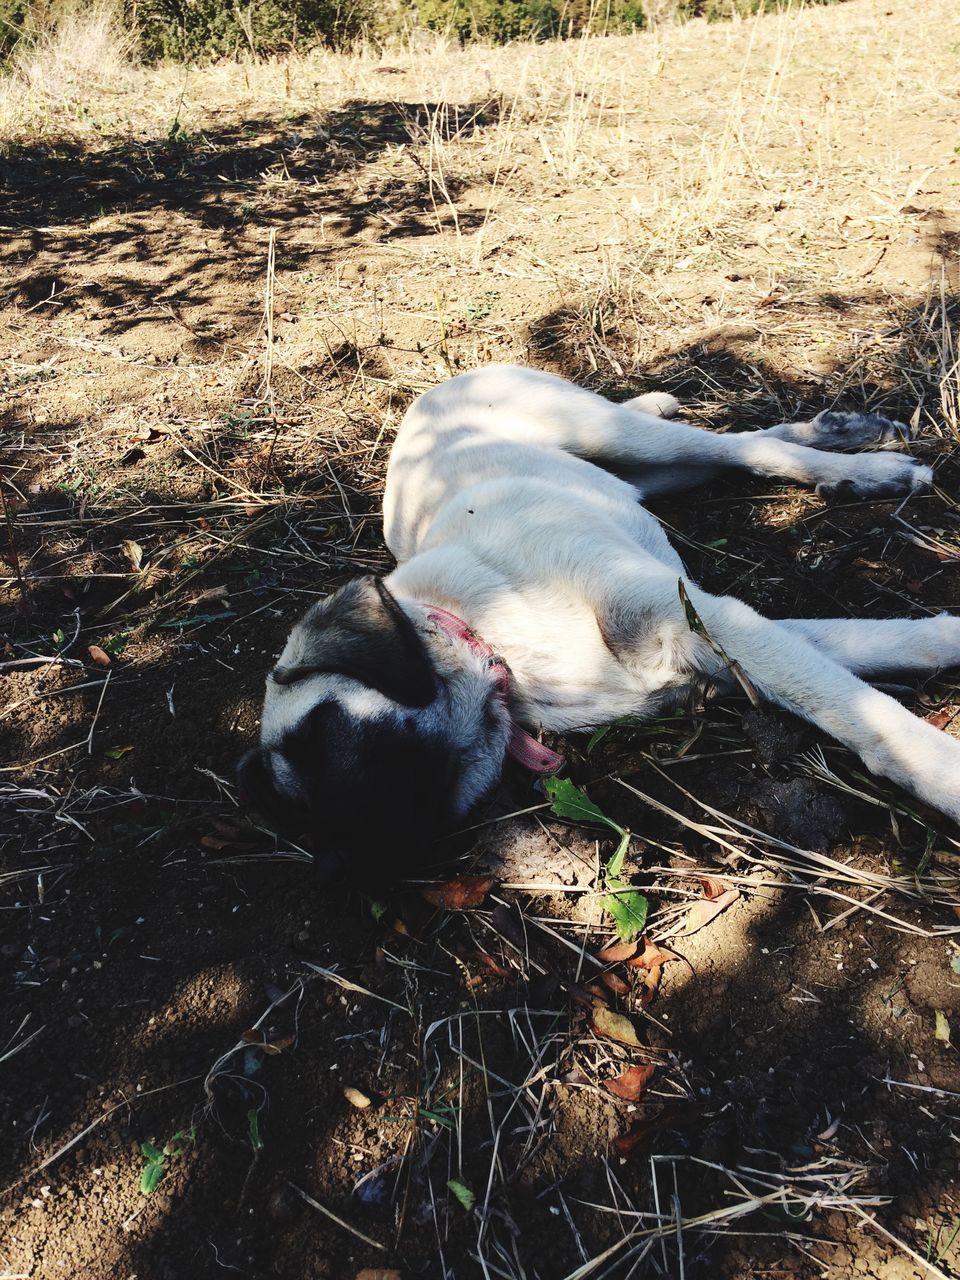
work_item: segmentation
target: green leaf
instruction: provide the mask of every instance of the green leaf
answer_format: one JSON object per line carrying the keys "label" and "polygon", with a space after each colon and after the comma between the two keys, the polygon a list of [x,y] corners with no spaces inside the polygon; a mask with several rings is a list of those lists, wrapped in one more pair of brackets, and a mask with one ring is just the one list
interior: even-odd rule
{"label": "green leaf", "polygon": [[591,736],[586,747],[586,754],[589,758],[595,748],[614,727],[614,723],[599,726]]}
{"label": "green leaf", "polygon": [[140,1191],[145,1196],[153,1193],[165,1175],[165,1169],[164,1164],[157,1162],[151,1162],[143,1169],[140,1181]]}
{"label": "green leaf", "polygon": [[623,836],[625,829],[605,815],[587,796],[568,779],[550,777],[545,780],[544,786],[551,803],[551,810],[556,816],[570,820],[605,824]]}
{"label": "green leaf", "polygon": [[612,884],[610,877],[615,877],[620,874],[631,837],[631,833],[624,829],[617,849],[606,866],[606,875],[608,879],[608,884]]}
{"label": "green leaf", "polygon": [[372,917],[375,922],[379,922],[389,909],[387,904],[379,900],[370,900],[370,912]]}
{"label": "green leaf", "polygon": [[475,1204],[476,1198],[473,1192],[462,1182],[456,1179],[452,1179],[447,1182],[447,1186],[465,1210],[471,1211]]}
{"label": "green leaf", "polygon": [[699,615],[688,594],[683,579],[678,579],[678,591],[688,627],[690,631],[703,637],[709,639],[706,629]]}
{"label": "green leaf", "polygon": [[163,1151],[150,1142],[141,1142],[140,1149],[142,1154],[148,1161],[158,1161],[162,1163],[164,1159],[164,1155]]}
{"label": "green leaf", "polygon": [[255,1108],[251,1108],[247,1112],[248,1135],[252,1149],[256,1153],[260,1152],[264,1147],[264,1143],[259,1130],[259,1119],[258,1112]]}
{"label": "green leaf", "polygon": [[140,1191],[145,1196],[153,1193],[165,1175],[165,1157],[151,1144],[145,1143],[141,1145],[141,1149],[147,1156],[147,1147],[158,1153],[156,1157],[148,1155],[147,1162],[141,1174],[140,1185]]}
{"label": "green leaf", "polygon": [[951,969],[956,974],[960,974],[960,954],[955,954],[951,959]]}
{"label": "green leaf", "polygon": [[419,1107],[419,1115],[440,1125],[445,1128],[452,1130],[455,1126],[450,1116],[424,1107]]}
{"label": "green leaf", "polygon": [[607,881],[608,888],[615,891],[604,896],[600,901],[603,908],[613,917],[620,940],[631,941],[643,932],[649,909],[649,901],[644,895],[635,890],[622,886],[621,882],[614,878]]}

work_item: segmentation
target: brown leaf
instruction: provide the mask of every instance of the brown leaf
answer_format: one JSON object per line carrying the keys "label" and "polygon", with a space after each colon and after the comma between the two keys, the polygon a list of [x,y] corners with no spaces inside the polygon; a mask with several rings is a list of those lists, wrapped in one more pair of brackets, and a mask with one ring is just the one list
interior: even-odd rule
{"label": "brown leaf", "polygon": [[87,650],[89,656],[96,665],[103,667],[109,667],[112,665],[110,656],[99,646],[91,643]]}
{"label": "brown leaf", "polygon": [[607,1079],[603,1082],[604,1086],[617,1097],[627,1101],[633,1102],[637,1101],[657,1070],[655,1065],[631,1066],[619,1076]]}
{"label": "brown leaf", "polygon": [[698,879],[702,889],[704,898],[708,900],[713,900],[732,887],[729,882],[723,880],[716,877],[706,876],[700,876]]}
{"label": "brown leaf", "polygon": [[939,729],[944,729],[955,719],[960,711],[960,707],[956,706],[947,706],[925,717],[926,722]]}
{"label": "brown leaf", "polygon": [[617,1153],[623,1157],[629,1156],[639,1144],[651,1140],[657,1133],[689,1122],[692,1117],[689,1108],[668,1105],[661,1109],[658,1114],[635,1120],[627,1131],[614,1140],[612,1145]]}
{"label": "brown leaf", "polygon": [[270,1056],[277,1055],[294,1044],[293,1036],[282,1037],[275,1040],[267,1040],[261,1031],[254,1029],[250,1029],[243,1032],[241,1038],[245,1043],[260,1050]]}
{"label": "brown leaf", "polygon": [[707,899],[694,903],[687,913],[680,936],[689,936],[708,924],[719,914],[740,897],[739,889],[730,889],[723,892],[717,897],[711,900]]}
{"label": "brown leaf", "polygon": [[595,1004],[593,1009],[592,1020],[593,1029],[597,1034],[637,1048],[642,1047],[633,1024],[628,1017],[615,1012],[600,1004]]}
{"label": "brown leaf", "polygon": [[572,1001],[576,1004],[592,1008],[599,1002],[606,1002],[607,994],[598,983],[593,983],[588,986],[573,984],[568,988],[568,993]]}
{"label": "brown leaf", "polygon": [[141,571],[143,556],[143,550],[139,543],[129,539],[121,542],[121,549],[131,568],[135,572]]}
{"label": "brown leaf", "polygon": [[622,942],[609,945],[597,952],[597,959],[604,964],[617,963],[626,960],[635,955],[637,948],[637,941]]}
{"label": "brown leaf", "polygon": [[638,1002],[643,1009],[653,1001],[659,986],[662,970],[661,965],[654,965],[648,969],[642,970],[639,975],[640,981],[638,990],[636,994]]}
{"label": "brown leaf", "polygon": [[607,972],[600,975],[601,982],[615,994],[622,997],[630,993],[630,985],[624,979],[614,972]]}
{"label": "brown leaf", "polygon": [[381,1268],[363,1268],[356,1275],[355,1280],[402,1280],[402,1276],[400,1271],[395,1269]]}
{"label": "brown leaf", "polygon": [[202,848],[217,852],[227,850],[235,847],[235,843],[232,839],[206,834],[199,838],[199,844]]}
{"label": "brown leaf", "polygon": [[614,1139],[612,1145],[617,1154],[622,1157],[628,1157],[639,1143],[650,1137],[654,1130],[653,1124],[648,1120],[641,1119],[634,1122],[626,1132]]}
{"label": "brown leaf", "polygon": [[652,942],[646,936],[642,940],[645,949],[638,955],[627,962],[633,968],[648,969],[661,966],[673,960],[681,959],[676,953],[662,948]]}
{"label": "brown leaf", "polygon": [[476,956],[481,965],[494,975],[500,977],[509,977],[512,970],[501,964],[490,955],[484,951],[478,949]]}
{"label": "brown leaf", "polygon": [[465,875],[440,885],[425,887],[420,890],[422,897],[433,906],[444,909],[457,910],[480,905],[496,882],[494,877]]}

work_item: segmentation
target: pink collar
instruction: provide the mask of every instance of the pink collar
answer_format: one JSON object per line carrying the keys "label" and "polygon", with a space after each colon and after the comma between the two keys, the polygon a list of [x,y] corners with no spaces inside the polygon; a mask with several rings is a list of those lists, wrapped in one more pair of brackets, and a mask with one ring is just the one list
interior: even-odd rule
{"label": "pink collar", "polygon": [[[504,705],[508,706],[509,685],[510,679],[508,668],[501,658],[457,616],[439,607],[428,606],[427,617],[448,634],[467,643],[472,650],[487,661],[495,676],[497,693]],[[523,766],[533,772],[541,774],[555,774],[566,764],[564,758],[534,738],[511,719],[511,733],[507,748],[508,753]]]}

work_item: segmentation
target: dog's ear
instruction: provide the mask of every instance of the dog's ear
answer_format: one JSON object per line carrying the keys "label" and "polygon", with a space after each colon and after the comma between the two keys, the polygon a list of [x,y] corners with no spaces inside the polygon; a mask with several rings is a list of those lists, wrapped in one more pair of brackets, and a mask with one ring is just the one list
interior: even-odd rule
{"label": "dog's ear", "polygon": [[328,599],[313,606],[293,630],[281,660],[270,675],[274,683],[286,685],[318,672],[338,673],[356,679],[401,704],[421,709],[433,701],[436,693],[436,679],[424,645],[415,628],[382,581],[370,576],[347,584]]}

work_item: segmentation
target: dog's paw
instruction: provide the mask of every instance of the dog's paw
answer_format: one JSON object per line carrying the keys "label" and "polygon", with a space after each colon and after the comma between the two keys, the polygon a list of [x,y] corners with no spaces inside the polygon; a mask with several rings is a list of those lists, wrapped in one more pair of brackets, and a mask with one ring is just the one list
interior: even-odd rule
{"label": "dog's paw", "polygon": [[918,666],[934,671],[960,667],[960,617],[946,613],[942,613],[921,621],[918,626],[918,641],[911,655]]}
{"label": "dog's paw", "polygon": [[872,413],[853,413],[828,410],[817,415],[810,423],[811,435],[807,443],[820,449],[841,451],[869,447],[901,446],[911,438],[910,428],[903,424]]}
{"label": "dog's paw", "polygon": [[681,407],[679,401],[669,393],[662,391],[653,391],[633,398],[624,402],[630,407],[644,413],[663,418],[674,418],[679,412]]}
{"label": "dog's paw", "polygon": [[834,499],[864,498],[879,499],[902,497],[929,486],[933,480],[933,470],[929,467],[903,454],[880,454],[872,453],[849,458],[845,474],[837,474],[821,481],[816,487],[817,496]]}

